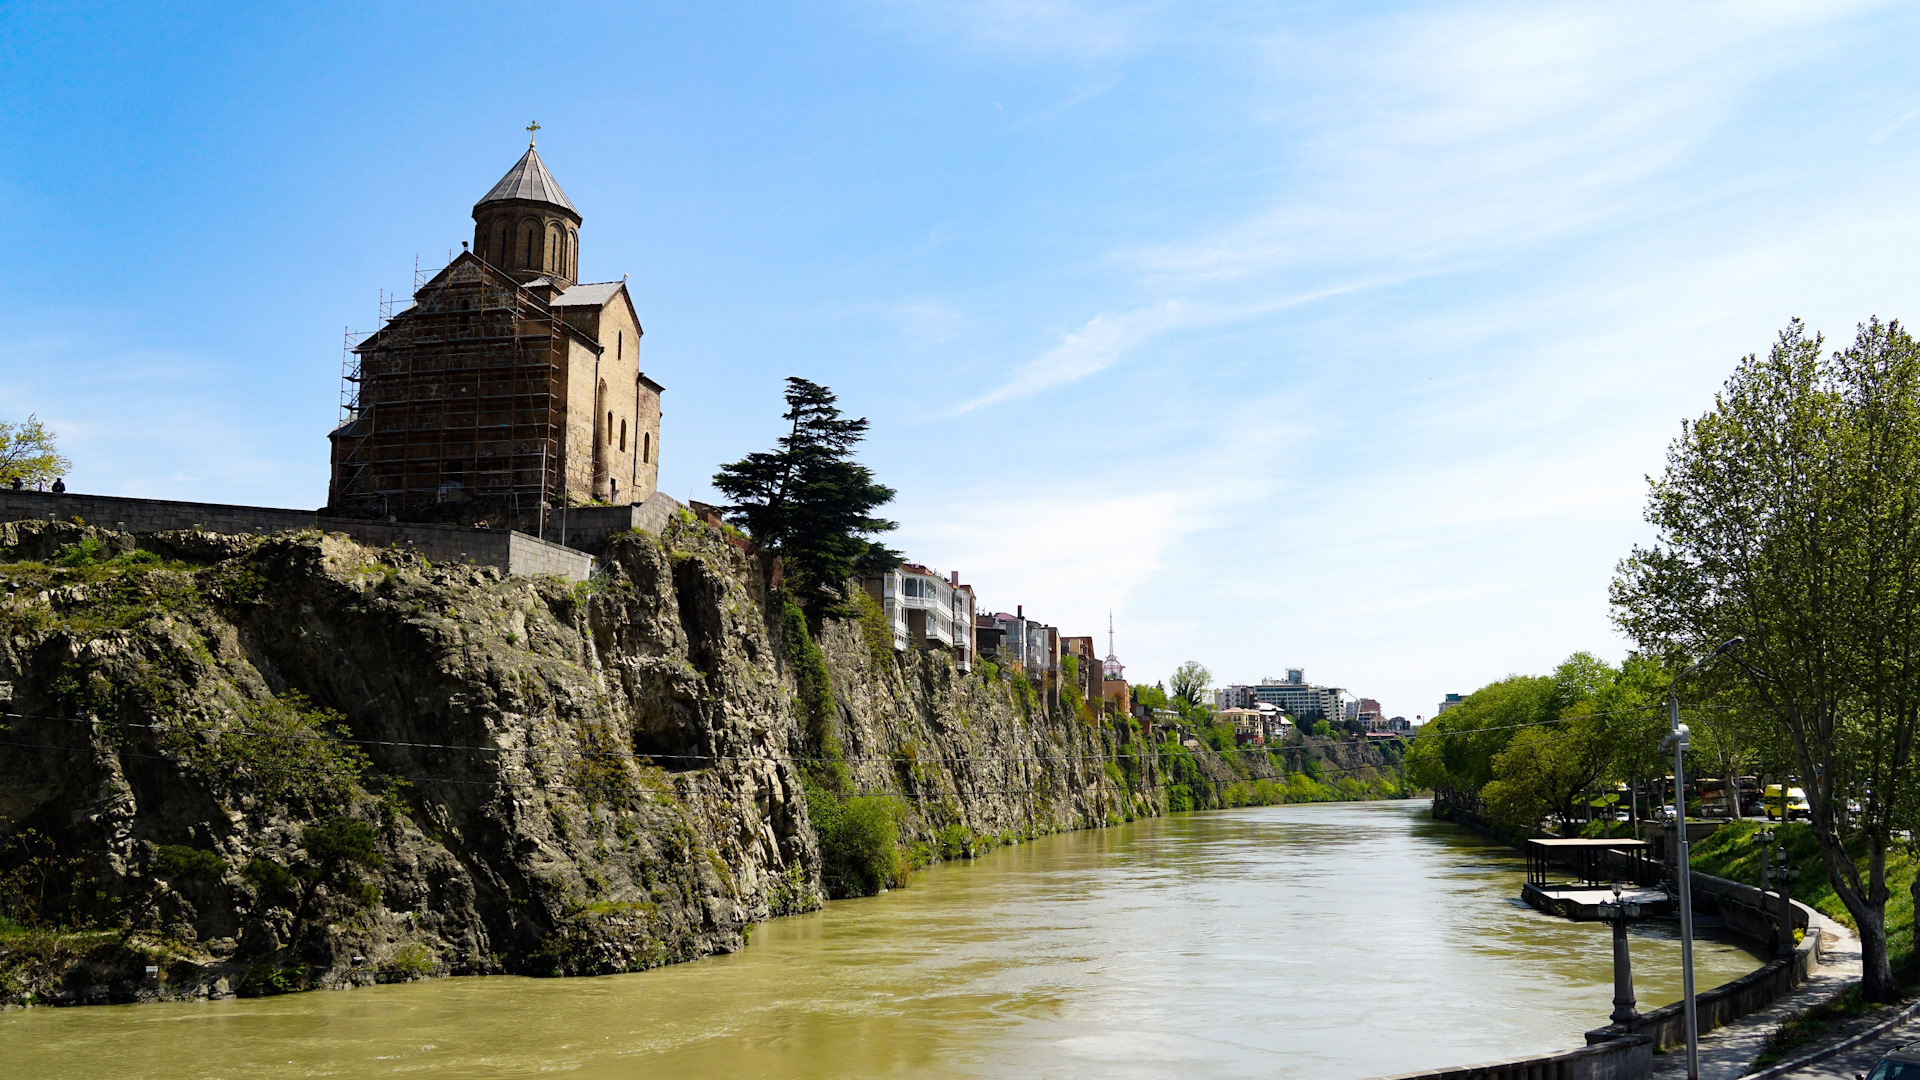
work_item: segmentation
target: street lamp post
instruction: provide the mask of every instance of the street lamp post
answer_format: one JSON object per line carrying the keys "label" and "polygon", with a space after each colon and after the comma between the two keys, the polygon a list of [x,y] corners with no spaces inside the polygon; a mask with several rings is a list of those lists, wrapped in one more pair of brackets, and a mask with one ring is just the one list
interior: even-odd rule
{"label": "street lamp post", "polygon": [[1613,882],[1613,903],[1601,905],[1601,915],[1612,923],[1614,978],[1614,1008],[1609,1020],[1616,1025],[1626,1023],[1637,1017],[1626,928],[1628,918],[1637,918],[1641,913],[1641,906],[1637,903],[1623,902],[1621,884]]}
{"label": "street lamp post", "polygon": [[1767,891],[1774,878],[1770,862],[1771,846],[1775,835],[1770,827],[1764,827],[1754,835],[1758,843],[1760,859],[1760,873],[1761,905],[1763,917],[1767,906]]}
{"label": "street lamp post", "polygon": [[1768,869],[1769,876],[1779,894],[1779,947],[1780,955],[1791,955],[1795,947],[1790,892],[1791,883],[1798,877],[1798,870],[1788,864],[1785,846],[1774,848],[1773,864]]}
{"label": "street lamp post", "polygon": [[1692,954],[1693,936],[1689,849],[1685,811],[1685,785],[1684,758],[1690,735],[1688,726],[1680,722],[1677,688],[1682,680],[1745,641],[1742,637],[1735,637],[1721,644],[1708,656],[1696,662],[1677,676],[1669,686],[1668,703],[1672,732],[1662,744],[1663,750],[1671,746],[1674,756],[1674,817],[1676,833],[1676,865],[1681,923],[1684,1013],[1687,1039],[1687,1080],[1699,1080],[1698,1051],[1698,1023]]}

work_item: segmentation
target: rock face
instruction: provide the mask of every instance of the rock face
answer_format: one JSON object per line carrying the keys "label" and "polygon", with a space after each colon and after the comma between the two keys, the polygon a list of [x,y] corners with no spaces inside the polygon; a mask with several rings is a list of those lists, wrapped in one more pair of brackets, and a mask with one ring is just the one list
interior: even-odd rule
{"label": "rock face", "polygon": [[[809,822],[800,764],[820,750],[800,717],[782,607],[756,560],[697,522],[614,538],[593,581],[582,586],[426,561],[313,532],[248,538],[188,532],[131,536],[74,524],[27,521],[0,525],[0,850],[0,1002],[94,1002],[259,992],[458,973],[588,974],[641,969],[740,947],[747,923],[821,904],[820,847]],[[836,704],[831,722],[858,790],[896,793],[905,840],[935,855],[986,836],[1008,839],[1157,812],[1150,760],[1130,756],[1111,725],[1047,708],[1006,681],[961,674],[945,655],[874,653],[856,623],[829,622],[818,634]]]}

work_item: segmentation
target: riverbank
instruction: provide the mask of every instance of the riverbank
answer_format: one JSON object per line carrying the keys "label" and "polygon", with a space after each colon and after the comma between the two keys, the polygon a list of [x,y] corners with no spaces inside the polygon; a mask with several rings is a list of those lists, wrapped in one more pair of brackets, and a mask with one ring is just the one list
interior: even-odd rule
{"label": "riverbank", "polygon": [[[74,1073],[121,1060],[112,1074],[134,1080],[220,1075],[495,1076],[770,1075],[804,1077],[1063,1075],[1351,1080],[1446,1060],[1473,1060],[1574,1046],[1610,1001],[1609,943],[1603,927],[1567,923],[1512,904],[1525,868],[1508,850],[1426,820],[1420,803],[1282,805],[1179,815],[1050,836],[922,871],[910,888],[760,925],[742,951],[648,972],[583,981],[491,976],[262,999],[157,1004],[137,1010],[22,1010],[0,1015],[0,1041],[23,1050],[0,1066],[0,1076]],[[1679,994],[1674,941],[1653,937],[1634,942],[1644,998],[1665,1001]],[[1730,942],[1703,942],[1702,985],[1734,977],[1754,966],[1752,953]],[[195,1046],[191,1069],[167,1061],[171,1046]],[[1434,1000],[1474,1000],[1471,1013],[1433,1009]]]}
{"label": "riverbank", "polygon": [[[13,750],[0,759],[0,1003],[96,1003],[252,995],[470,974],[586,975],[642,970],[741,948],[753,925],[902,880],[917,867],[1017,841],[1165,812],[1161,749],[1135,721],[1066,707],[991,664],[965,673],[943,652],[895,651],[858,619],[810,626],[769,583],[769,568],[705,523],[676,518],[661,536],[635,532],[612,538],[588,582],[510,576],[308,531],[268,537],[185,532],[134,535],[58,521],[0,522],[0,709]],[[1181,746],[1164,752],[1219,804],[1342,794],[1390,764],[1375,748],[1328,744],[1251,754]],[[1289,758],[1340,780],[1288,780]]]}

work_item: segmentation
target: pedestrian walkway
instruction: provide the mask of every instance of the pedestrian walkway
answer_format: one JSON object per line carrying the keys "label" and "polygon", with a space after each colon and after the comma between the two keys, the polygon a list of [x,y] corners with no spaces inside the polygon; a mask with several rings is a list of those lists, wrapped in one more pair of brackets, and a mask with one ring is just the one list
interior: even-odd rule
{"label": "pedestrian walkway", "polygon": [[[1810,979],[1768,1008],[1701,1036],[1699,1054],[1701,1080],[1736,1080],[1748,1072],[1770,1034],[1788,1017],[1833,997],[1861,977],[1860,941],[1847,926],[1819,915],[1822,936],[1819,966]],[[1657,1056],[1651,1077],[1686,1077],[1686,1054],[1683,1044]],[[1854,1072],[1834,1073],[1851,1079]],[[1828,1074],[1809,1072],[1807,1076],[1824,1076]]]}
{"label": "pedestrian walkway", "polygon": [[1783,1075],[1791,1080],[1853,1080],[1857,1076],[1865,1075],[1886,1052],[1902,1044],[1920,1041],[1920,1014],[1883,1034],[1824,1060]]}

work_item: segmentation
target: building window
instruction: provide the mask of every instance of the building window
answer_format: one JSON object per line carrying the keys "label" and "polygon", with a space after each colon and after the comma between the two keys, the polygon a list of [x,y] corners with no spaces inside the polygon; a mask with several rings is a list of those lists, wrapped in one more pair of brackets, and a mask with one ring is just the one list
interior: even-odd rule
{"label": "building window", "polygon": [[643,463],[650,463],[650,443],[651,439],[650,432],[643,433],[642,460]]}
{"label": "building window", "polygon": [[627,449],[627,424],[624,419],[620,421],[619,450],[623,452]]}
{"label": "building window", "polygon": [[612,445],[614,441],[614,415],[610,412],[607,413],[607,424],[606,431],[608,444]]}

